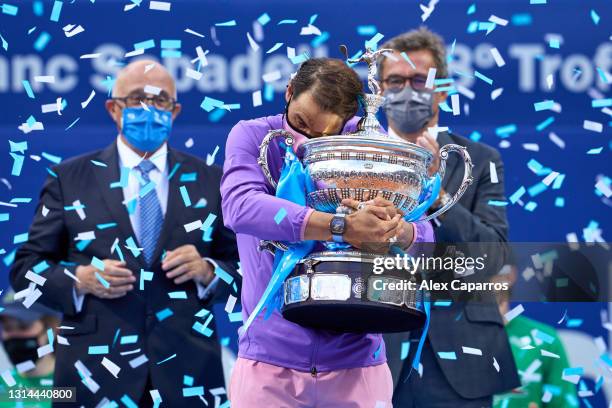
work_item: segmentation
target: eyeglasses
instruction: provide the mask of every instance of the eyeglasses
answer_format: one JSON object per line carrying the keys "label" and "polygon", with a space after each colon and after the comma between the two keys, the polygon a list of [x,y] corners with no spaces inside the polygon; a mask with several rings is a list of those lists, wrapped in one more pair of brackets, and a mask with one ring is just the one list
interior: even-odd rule
{"label": "eyeglasses", "polygon": [[408,82],[413,90],[421,90],[425,89],[427,77],[422,75],[417,75],[410,77],[398,75],[391,75],[382,81],[387,87],[391,92],[398,92],[404,89]]}
{"label": "eyeglasses", "polygon": [[128,107],[140,107],[143,103],[149,106],[153,106],[161,110],[169,111],[173,111],[176,106],[177,101],[175,99],[162,95],[149,96],[143,94],[139,95],[132,95],[125,97],[113,97],[112,100],[117,100],[122,102]]}

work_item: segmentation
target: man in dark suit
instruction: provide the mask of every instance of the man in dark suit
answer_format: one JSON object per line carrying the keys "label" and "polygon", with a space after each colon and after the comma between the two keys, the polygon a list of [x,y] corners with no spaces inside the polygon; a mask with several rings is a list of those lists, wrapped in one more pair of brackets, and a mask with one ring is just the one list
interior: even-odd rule
{"label": "man in dark suit", "polygon": [[152,61],[137,61],[126,66],[117,76],[112,97],[105,104],[119,131],[116,141],[105,149],[68,160],[55,166],[45,182],[27,242],[18,250],[10,278],[13,285],[25,298],[24,303],[39,301],[62,312],[64,317],[57,336],[55,386],[76,387],[76,403],[89,407],[110,401],[127,406],[151,406],[161,401],[166,406],[202,406],[204,398],[210,407],[215,403],[211,391],[224,386],[219,347],[214,331],[211,309],[215,299],[224,302],[230,294],[238,292],[237,253],[234,234],[223,225],[219,188],[222,172],[217,166],[209,166],[198,158],[168,147],[167,142],[173,120],[180,111],[174,81],[164,67]]}
{"label": "man in dark suit", "polygon": [[[395,37],[381,47],[393,49],[393,54],[385,56],[380,62],[379,70],[383,91],[388,100],[385,110],[389,124],[389,134],[417,144],[432,152],[434,160],[430,170],[432,174],[439,169],[439,146],[454,144],[465,146],[474,164],[473,173],[474,180],[460,200],[447,212],[434,220],[434,232],[437,243],[483,243],[479,253],[489,250],[489,265],[475,277],[478,281],[483,282],[502,267],[508,250],[506,243],[508,226],[504,207],[491,205],[490,201],[504,201],[503,166],[499,153],[489,146],[440,130],[438,126],[439,104],[447,98],[447,92],[434,92],[427,80],[429,74],[441,79],[448,77],[444,44],[441,38],[424,27]],[[410,372],[410,364],[420,332],[394,334],[385,336],[389,364],[394,381],[394,405],[402,408],[423,407],[491,407],[493,394],[509,390],[520,385],[510,348],[503,327],[503,322],[492,295],[488,302],[463,301],[432,308],[429,328],[421,357],[422,373]],[[457,155],[450,153],[446,165],[446,173],[440,194],[430,211],[435,211],[450,200],[450,195],[458,190],[464,173],[464,165]],[[402,344],[411,344],[409,358],[401,360]],[[465,352],[463,347],[468,347],[471,352]],[[409,62],[402,53],[408,56]]]}

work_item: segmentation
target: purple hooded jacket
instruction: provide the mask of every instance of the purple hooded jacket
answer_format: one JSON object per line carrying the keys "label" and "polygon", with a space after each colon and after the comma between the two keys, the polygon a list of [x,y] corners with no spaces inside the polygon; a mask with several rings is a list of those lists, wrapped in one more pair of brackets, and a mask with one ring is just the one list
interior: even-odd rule
{"label": "purple hooded jacket", "polygon": [[[307,219],[312,209],[275,197],[275,191],[266,180],[257,160],[261,141],[270,130],[283,129],[282,114],[246,121],[241,121],[233,127],[228,137],[225,154],[224,173],[221,184],[222,205],[224,224],[235,232],[239,251],[243,281],[241,299],[243,320],[246,320],[260,299],[272,275],[273,256],[267,252],[258,250],[259,240],[265,239],[294,242],[302,240]],[[377,365],[386,362],[385,347],[381,334],[343,334],[306,328],[284,319],[278,311],[274,311],[268,319],[264,320],[264,311],[256,318],[246,333],[241,333],[239,340],[239,357],[306,372],[321,372]],[[284,152],[279,145],[280,137],[269,144],[268,161],[273,178],[278,181]],[[417,223],[417,241],[434,242],[433,230],[429,222]],[[354,117],[345,125],[344,133],[355,131],[358,118]],[[273,219],[282,207],[287,211],[283,221],[277,224]]]}

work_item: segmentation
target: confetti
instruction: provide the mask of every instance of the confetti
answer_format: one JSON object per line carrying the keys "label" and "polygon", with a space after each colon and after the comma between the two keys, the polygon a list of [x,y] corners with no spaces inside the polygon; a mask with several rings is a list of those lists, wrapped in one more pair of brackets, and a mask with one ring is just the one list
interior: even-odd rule
{"label": "confetti", "polygon": [[494,47],[490,49],[490,51],[494,59],[494,60],[498,67],[503,67],[505,64],[505,62],[503,58],[496,47]]}
{"label": "confetti", "polygon": [[552,100],[547,100],[545,101],[534,103],[534,108],[536,112],[544,110],[548,110],[552,109],[554,105],[554,101]]}
{"label": "confetti", "polygon": [[504,315],[505,321],[509,322],[524,312],[524,307],[520,304],[519,304]]}
{"label": "confetti", "polygon": [[480,79],[490,85],[494,84],[492,79],[477,71],[474,71],[474,76],[479,79]]}
{"label": "confetti", "polygon": [[590,15],[592,20],[595,25],[598,25],[600,20],[600,16],[598,14],[595,10],[591,9],[590,11]]}
{"label": "confetti", "polygon": [[462,350],[464,354],[476,355],[481,356],[483,355],[481,350],[477,348],[465,347],[467,346],[462,346]]}
{"label": "confetti", "polygon": [[150,1],[149,5],[149,9],[153,10],[162,11],[170,11],[171,7],[171,3],[170,2],[156,1]]}
{"label": "confetti", "polygon": [[435,68],[429,68],[426,80],[425,87],[431,89],[433,89],[433,87],[436,75],[437,69]]}
{"label": "confetti", "polygon": [[599,122],[596,122],[588,120],[584,120],[583,125],[584,130],[589,130],[595,132],[601,133],[603,130],[603,124]]}
{"label": "confetti", "polygon": [[456,355],[454,351],[450,351],[452,352],[437,352],[439,358],[449,360],[455,360],[457,359]]}
{"label": "confetti", "polygon": [[118,374],[121,370],[119,366],[118,366],[106,357],[104,357],[101,363],[115,378],[118,378]]}

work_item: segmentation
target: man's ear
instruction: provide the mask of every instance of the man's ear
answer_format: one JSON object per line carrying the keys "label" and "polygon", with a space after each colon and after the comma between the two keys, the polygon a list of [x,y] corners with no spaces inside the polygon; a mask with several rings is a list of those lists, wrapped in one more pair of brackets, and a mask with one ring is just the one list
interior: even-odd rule
{"label": "man's ear", "polygon": [[174,110],[172,112],[172,120],[174,121],[176,118],[180,113],[182,109],[182,105],[180,103],[176,103]]}
{"label": "man's ear", "polygon": [[290,100],[293,94],[293,88],[291,82],[288,83],[287,88],[285,94],[285,98],[287,104]]}

